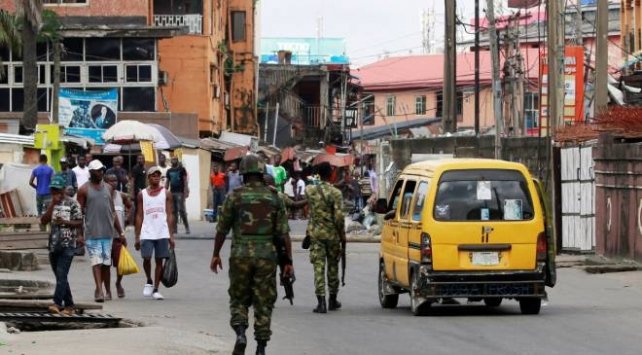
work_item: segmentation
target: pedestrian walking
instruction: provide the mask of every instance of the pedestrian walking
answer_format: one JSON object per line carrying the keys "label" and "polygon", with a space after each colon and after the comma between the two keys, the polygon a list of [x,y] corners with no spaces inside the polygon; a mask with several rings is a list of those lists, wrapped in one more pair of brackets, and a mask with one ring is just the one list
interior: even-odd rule
{"label": "pedestrian walking", "polygon": [[265,354],[265,348],[272,334],[270,328],[272,312],[277,297],[276,282],[277,258],[274,245],[274,238],[282,238],[284,243],[288,260],[282,272],[288,277],[293,275],[289,229],[284,203],[273,190],[267,187],[263,179],[265,171],[264,163],[254,154],[242,158],[240,169],[245,185],[232,191],[224,202],[221,215],[218,222],[213,255],[210,266],[211,270],[216,273],[222,268],[220,252],[229,231],[233,230],[231,252],[229,260],[229,271],[230,285],[228,291],[230,299],[231,326],[237,335],[233,355],[244,354],[247,343],[245,332],[248,326],[248,309],[251,304],[254,309],[254,333],[257,344],[256,354]]}
{"label": "pedestrian walking", "polygon": [[274,158],[274,178],[276,186],[276,187],[280,192],[284,192],[284,185],[287,180],[288,176],[287,172],[283,166],[281,164],[281,156],[277,154]]}
{"label": "pedestrian walking", "polygon": [[[143,290],[143,297],[151,297],[156,300],[163,300],[164,296],[158,290],[163,270],[163,262],[171,256],[169,250],[175,247],[174,233],[170,226],[174,225],[172,209],[172,194],[167,193],[166,189],[160,185],[161,177],[161,171],[158,166],[150,167],[147,173],[148,181],[148,187],[140,192],[137,197],[137,202],[135,229],[135,249],[141,251],[146,280]],[[155,260],[155,269],[153,281],[151,275],[151,262],[152,256]]]}
{"label": "pedestrian walking", "polygon": [[56,284],[53,299],[53,304],[47,308],[53,314],[73,315],[75,311],[73,298],[68,279],[68,275],[74,255],[75,247],[83,245],[84,241],[78,232],[82,227],[83,218],[80,206],[76,200],[64,194],[66,180],[64,176],[59,174],[52,179],[50,186],[52,199],[51,203],[40,219],[42,224],[50,224],[49,247],[49,258],[51,267],[56,279]]}
{"label": "pedestrian walking", "polygon": [[[180,165],[177,157],[173,157],[171,160],[171,168],[168,169],[167,174],[167,180],[165,188],[170,190],[172,196],[173,206],[173,225],[171,225],[173,229],[173,233],[178,233],[178,217],[180,217],[185,227],[185,233],[190,235],[190,229],[185,206],[185,201],[189,196],[189,190],[186,169],[181,165]],[[160,172],[160,168],[157,167],[159,172]]]}
{"label": "pedestrian walking", "polygon": [[218,165],[214,165],[211,176],[210,176],[213,194],[213,211],[215,215],[218,215],[218,208],[222,205],[225,198],[225,189],[226,181],[225,183],[226,175],[221,171],[221,167]]}
{"label": "pedestrian walking", "polygon": [[127,192],[128,177],[128,172],[123,166],[124,158],[121,156],[117,156],[112,159],[113,166],[105,171],[105,176],[114,175],[116,178],[116,186],[111,186],[116,190],[122,192]]}
{"label": "pedestrian walking", "polygon": [[75,195],[76,191],[77,191],[78,187],[76,176],[74,172],[69,168],[69,164],[66,157],[62,157],[60,160],[61,168],[61,175],[64,177],[65,181],[65,188],[71,187],[74,191],[73,195]]}
{"label": "pedestrian walking", "polygon": [[[319,176],[321,181],[317,184],[307,186],[305,192],[306,198],[310,207],[310,218],[307,228],[307,233],[310,237],[310,260],[313,266],[315,291],[318,303],[314,313],[326,313],[328,309],[333,310],[341,308],[341,304],[337,299],[339,287],[339,263],[341,256],[341,244],[345,245],[343,201],[341,192],[329,183],[332,172],[332,168],[329,163],[322,163],[317,167]],[[329,291],[329,300],[326,306],[326,266],[327,268],[327,283]]]}
{"label": "pedestrian walking", "polygon": [[122,243],[126,244],[124,232],[115,212],[112,187],[103,181],[104,165],[98,160],[92,160],[88,167],[90,174],[89,182],[80,187],[77,196],[79,202],[85,217],[84,232],[85,242],[91,263],[95,286],[94,298],[97,303],[112,299],[110,284],[110,268],[112,264],[111,256],[113,236],[117,233]]}
{"label": "pedestrian walking", "polygon": [[28,184],[36,190],[36,207],[38,216],[41,216],[46,210],[51,200],[50,185],[52,178],[54,174],[54,170],[48,165],[48,159],[45,154],[41,154],[39,158],[39,165],[33,170]]}
{"label": "pedestrian walking", "polygon": [[228,171],[226,175],[226,183],[227,185],[226,190],[228,195],[234,190],[242,185],[243,182],[236,163],[232,162],[229,167]]}
{"label": "pedestrian walking", "polygon": [[[126,193],[117,190],[116,188],[118,185],[119,181],[117,176],[113,174],[108,174],[105,176],[105,180],[112,188],[112,196],[114,203],[114,209],[122,230],[125,230],[126,211],[131,209],[131,201]],[[119,236],[115,235],[112,244],[112,266],[117,269],[122,248],[127,246],[127,242],[122,242]],[[122,281],[123,275],[119,275],[117,271],[116,276],[116,282],[115,284],[118,298],[125,298],[125,291],[122,285]]]}
{"label": "pedestrian walking", "polygon": [[[143,155],[137,155],[136,165],[131,169],[130,176],[129,185],[131,189],[130,197],[132,201],[136,201],[138,195],[140,191],[146,188],[147,180],[147,172],[145,166],[145,159]],[[131,211],[130,217],[130,221],[135,221],[136,211],[137,205],[135,202]]]}
{"label": "pedestrian walking", "polygon": [[159,162],[158,166],[161,172],[161,183],[160,181],[161,186],[166,186],[167,176],[167,171],[171,168],[167,165],[167,161],[166,157],[162,152],[159,156]]}
{"label": "pedestrian walking", "polygon": [[89,170],[86,165],[87,161],[84,155],[79,155],[77,159],[77,166],[72,169],[76,177],[77,183],[78,189],[83,185],[89,180],[90,176]]}

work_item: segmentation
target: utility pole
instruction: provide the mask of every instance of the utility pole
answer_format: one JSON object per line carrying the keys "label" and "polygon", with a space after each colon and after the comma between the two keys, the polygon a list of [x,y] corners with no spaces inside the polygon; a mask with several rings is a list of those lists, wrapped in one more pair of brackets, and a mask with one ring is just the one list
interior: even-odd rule
{"label": "utility pole", "polygon": [[453,133],[457,131],[457,118],[456,105],[457,101],[456,86],[456,24],[456,0],[444,0],[446,12],[445,27],[445,51],[444,70],[443,97],[443,104],[442,123],[443,131]]}
{"label": "utility pole", "polygon": [[547,20],[548,26],[548,53],[547,57],[548,69],[548,135],[554,138],[556,129],[560,126],[564,124],[563,117],[564,89],[564,45],[565,41],[564,34],[564,18],[561,12],[562,7],[560,2],[565,0],[548,0]]}
{"label": "utility pole", "polygon": [[595,95],[595,116],[607,108],[608,100],[608,23],[608,0],[598,0],[597,5],[597,35],[596,58],[596,72]]}
{"label": "utility pole", "polygon": [[501,159],[502,155],[501,139],[501,135],[503,131],[501,93],[501,87],[499,71],[499,52],[496,28],[495,25],[494,0],[487,0],[487,6],[486,15],[488,22],[489,41],[492,63],[492,80],[493,106],[495,125],[495,159]]}
{"label": "utility pole", "polygon": [[474,127],[476,136],[480,135],[480,47],[480,13],[479,0],[475,0],[475,68],[475,76],[474,111]]}

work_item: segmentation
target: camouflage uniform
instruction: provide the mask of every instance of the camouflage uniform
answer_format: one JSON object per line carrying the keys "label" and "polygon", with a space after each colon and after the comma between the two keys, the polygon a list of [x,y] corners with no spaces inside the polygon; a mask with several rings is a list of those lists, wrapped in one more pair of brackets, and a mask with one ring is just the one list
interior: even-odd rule
{"label": "camouflage uniform", "polygon": [[284,202],[263,183],[250,183],[234,190],[225,200],[217,227],[217,232],[227,234],[231,229],[233,233],[229,269],[230,286],[228,291],[230,298],[231,325],[233,329],[238,326],[248,327],[248,307],[253,304],[255,320],[255,339],[269,341],[271,334],[270,325],[272,312],[277,296],[276,272],[277,266],[276,253],[272,236],[288,234],[289,228]]}
{"label": "camouflage uniform", "polygon": [[[344,226],[343,199],[340,191],[327,183],[323,182],[315,185],[306,186],[305,195],[310,207],[310,218],[307,229],[307,233],[310,237],[310,260],[313,265],[314,273],[315,295],[320,296],[325,296],[325,273],[327,260],[327,275],[329,292],[332,296],[338,294],[339,282],[339,263],[341,255],[341,241],[336,229],[343,230]],[[318,191],[322,188],[323,194]]]}

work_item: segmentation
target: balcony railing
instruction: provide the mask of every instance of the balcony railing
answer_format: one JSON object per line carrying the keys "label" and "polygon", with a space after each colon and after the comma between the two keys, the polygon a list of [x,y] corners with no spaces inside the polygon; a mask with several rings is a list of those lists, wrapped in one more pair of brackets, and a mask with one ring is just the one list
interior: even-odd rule
{"label": "balcony railing", "polygon": [[189,14],[187,15],[154,15],[154,25],[158,27],[188,27],[190,34],[202,34],[202,15],[198,14]]}

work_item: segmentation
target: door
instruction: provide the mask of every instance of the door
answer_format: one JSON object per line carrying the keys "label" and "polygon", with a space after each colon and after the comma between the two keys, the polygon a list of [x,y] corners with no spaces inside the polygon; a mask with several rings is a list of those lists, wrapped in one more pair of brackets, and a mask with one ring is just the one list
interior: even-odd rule
{"label": "door", "polygon": [[433,211],[428,232],[431,236],[433,261],[433,269],[438,271],[491,270],[531,270],[535,268],[536,258],[536,243],[539,234],[544,231],[543,214],[532,182],[526,172],[502,169],[464,169],[447,171],[443,173],[436,188]]}
{"label": "door", "polygon": [[407,179],[403,188],[403,193],[401,196],[401,203],[399,211],[399,226],[396,234],[394,259],[396,279],[402,285],[409,285],[408,260],[408,239],[410,231],[413,225],[411,222],[411,209],[416,186],[417,184],[415,180]]}
{"label": "door", "polygon": [[426,203],[429,186],[429,180],[425,180],[419,182],[415,192],[415,196],[413,200],[413,207],[411,211],[410,224],[410,229],[408,235],[408,243],[407,254],[408,266],[410,267],[412,263],[420,264],[421,258],[420,254],[421,246],[421,234],[423,229],[424,209]]}
{"label": "door", "polygon": [[565,148],[561,149],[561,191],[562,213],[562,246],[563,250],[586,251],[592,251],[595,247],[595,186],[594,163],[592,156],[592,147],[588,146]]}
{"label": "door", "polygon": [[388,200],[388,204],[387,209],[388,213],[394,213],[394,216],[384,221],[381,240],[381,254],[384,262],[384,266],[387,278],[390,280],[396,280],[395,273],[394,257],[396,245],[396,238],[398,226],[398,207],[404,181],[402,178],[398,179],[392,192]]}

